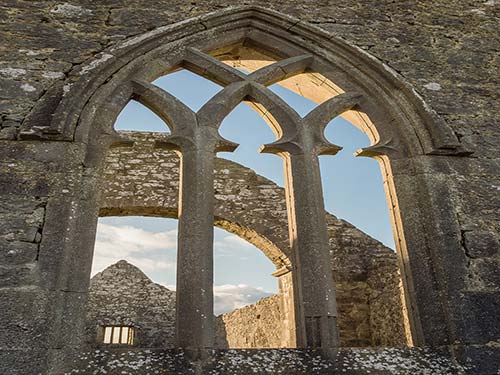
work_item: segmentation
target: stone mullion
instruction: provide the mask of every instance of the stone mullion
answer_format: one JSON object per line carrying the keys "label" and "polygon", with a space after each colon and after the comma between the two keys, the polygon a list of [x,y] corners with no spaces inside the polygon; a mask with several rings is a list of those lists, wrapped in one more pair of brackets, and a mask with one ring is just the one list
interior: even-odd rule
{"label": "stone mullion", "polygon": [[203,106],[197,114],[171,95],[146,83],[140,83],[141,87],[145,87],[143,94],[167,118],[171,120],[172,134],[162,141],[157,143],[158,147],[173,149],[180,153],[181,157],[178,219],[178,244],[176,320],[176,346],[185,349],[213,349],[214,341],[213,285],[213,234],[214,212],[214,159],[217,151],[233,151],[237,145],[222,138],[218,133],[220,123],[230,110],[245,96],[247,91],[246,84],[237,83],[228,86]]}
{"label": "stone mullion", "polygon": [[[157,143],[157,147],[176,150],[180,155],[180,181],[178,209],[178,238],[176,312],[176,346],[185,349],[212,349],[214,342],[213,288],[213,233],[214,211],[214,162],[215,154],[218,149],[230,150],[233,145],[223,140],[217,133],[217,129],[209,126],[215,114],[208,110],[221,97],[217,96],[207,103],[208,108],[200,114],[195,113],[172,95],[146,82],[135,81],[136,88],[139,92],[141,101],[169,120],[169,125],[172,131],[170,136]],[[229,96],[232,91],[224,90]]]}
{"label": "stone mullion", "polygon": [[202,147],[194,146],[192,150],[182,151],[179,202],[178,262],[177,267],[176,347],[203,349],[209,349],[213,347],[214,339],[213,290],[213,244],[214,178],[214,151]]}
{"label": "stone mullion", "polygon": [[287,212],[290,246],[291,250],[292,276],[294,307],[294,311],[296,338],[296,346],[299,348],[307,347],[306,333],[305,329],[304,318],[302,288],[301,266],[297,237],[297,226],[295,209],[293,176],[289,154],[280,154],[284,162],[285,184],[285,193]]}
{"label": "stone mullion", "polygon": [[314,347],[328,350],[339,346],[339,335],[337,325],[336,293],[332,271],[326,220],[318,155],[323,154],[335,154],[341,148],[328,142],[324,137],[323,130],[330,120],[355,105],[355,94],[335,97],[322,104],[302,118],[277,96],[256,86],[256,97],[268,106],[279,123],[282,134],[276,142],[262,146],[261,151],[281,155],[285,161],[286,181],[289,228],[293,262],[297,336],[298,347]]}
{"label": "stone mullion", "polygon": [[336,294],[331,267],[327,229],[318,158],[315,152],[305,152],[301,153],[291,153],[287,159],[289,175],[287,179],[287,184],[291,184],[293,195],[287,195],[288,204],[294,207],[288,211],[294,215],[288,222],[296,227],[290,232],[296,234],[291,240],[296,279],[295,284],[299,292],[300,308],[306,337],[302,338],[298,346],[329,348],[339,347],[339,336],[337,326]]}

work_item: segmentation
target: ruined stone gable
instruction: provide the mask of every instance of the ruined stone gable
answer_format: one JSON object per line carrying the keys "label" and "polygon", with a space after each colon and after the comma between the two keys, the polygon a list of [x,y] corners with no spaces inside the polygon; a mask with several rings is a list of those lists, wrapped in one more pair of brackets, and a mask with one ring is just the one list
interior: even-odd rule
{"label": "ruined stone gable", "polygon": [[93,346],[102,344],[103,338],[103,326],[134,326],[134,345],[142,347],[172,347],[175,325],[175,292],[153,282],[137,267],[125,261],[121,260],[95,275],[91,280],[87,313],[87,327],[88,343]]}

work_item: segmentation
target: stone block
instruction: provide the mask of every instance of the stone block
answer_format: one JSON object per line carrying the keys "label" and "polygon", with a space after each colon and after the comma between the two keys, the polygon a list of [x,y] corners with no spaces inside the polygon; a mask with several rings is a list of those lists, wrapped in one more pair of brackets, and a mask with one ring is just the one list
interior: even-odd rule
{"label": "stone block", "polygon": [[482,258],[480,259],[472,259],[469,268],[469,276],[471,279],[472,287],[479,291],[500,291],[500,258]]}
{"label": "stone block", "polygon": [[34,347],[29,349],[11,350],[3,348],[0,348],[0,374],[11,375],[45,374],[47,370],[47,352],[43,347]]}
{"label": "stone block", "polygon": [[[481,344],[485,344],[491,342],[497,342],[500,336],[500,321],[499,317],[500,305],[500,296],[498,292],[491,291],[477,292],[464,292],[459,303],[460,303],[461,320],[458,328],[464,344],[470,344],[474,345]],[[483,327],[488,327],[487,331]]]}
{"label": "stone block", "polygon": [[456,356],[457,362],[467,369],[467,375],[495,375],[499,373],[500,369],[500,345],[498,341],[494,342],[491,342],[486,345],[482,345],[460,346],[456,347],[454,351]]}
{"label": "stone block", "polygon": [[19,264],[34,262],[36,259],[38,251],[38,245],[34,243],[15,241],[7,241],[0,238],[0,264],[11,265],[21,265]]}
{"label": "stone block", "polygon": [[2,306],[0,317],[0,324],[2,328],[0,338],[0,349],[26,351],[33,350],[35,351],[47,348],[47,341],[49,338],[49,331],[50,323],[48,310],[51,303],[51,298],[50,294],[33,287],[25,288],[8,288],[0,289],[0,306]]}
{"label": "stone block", "polygon": [[35,264],[33,263],[26,263],[19,265],[10,265],[0,266],[0,284],[4,287],[24,287],[34,285],[38,282],[38,279]]}
{"label": "stone block", "polygon": [[492,257],[500,255],[500,241],[498,237],[495,233],[484,231],[466,231],[464,234],[465,246],[468,256],[472,258]]}

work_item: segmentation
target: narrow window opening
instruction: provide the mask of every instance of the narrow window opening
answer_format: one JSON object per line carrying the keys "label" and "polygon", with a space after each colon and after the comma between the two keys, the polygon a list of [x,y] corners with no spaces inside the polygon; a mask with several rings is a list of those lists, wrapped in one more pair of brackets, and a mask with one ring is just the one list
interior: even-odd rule
{"label": "narrow window opening", "polygon": [[248,103],[240,103],[223,121],[219,130],[220,134],[225,138],[239,144],[238,148],[232,152],[224,152],[218,153],[218,157],[233,161],[251,169],[260,175],[265,177],[282,187],[284,186],[283,167],[283,163],[280,159],[273,155],[265,154],[259,154],[259,150],[262,145],[274,142],[276,138],[270,128],[258,113]]}
{"label": "narrow window opening", "polygon": [[[341,336],[348,338],[351,346],[382,346],[395,347],[406,346],[410,342],[398,263],[394,250],[394,240],[380,167],[375,159],[354,157],[354,153],[359,149],[370,145],[370,139],[355,126],[343,118],[339,117],[330,122],[325,131],[326,138],[331,142],[344,147],[336,156],[320,156],[320,162],[325,199],[325,208],[340,218],[354,225],[353,229],[342,236],[335,235],[335,231],[331,231],[330,242],[340,263],[337,272],[337,298],[364,298],[368,309],[365,316],[353,314],[352,307],[341,307],[339,324]],[[349,269],[347,262],[356,259],[372,258],[373,262],[363,275]],[[367,286],[365,292],[361,294],[346,289],[347,283],[354,283],[351,279],[356,279],[356,284]],[[371,327],[369,331],[361,330],[351,331],[352,324],[361,327],[365,325]]]}
{"label": "narrow window opening", "polygon": [[223,87],[201,76],[186,69],[181,69],[163,76],[156,79],[153,84],[161,88],[174,96],[195,112],[199,110],[206,102],[223,89]]}
{"label": "narrow window opening", "polygon": [[104,344],[125,345],[134,345],[134,328],[127,326],[103,326],[104,333],[103,342]]}
{"label": "narrow window opening", "polygon": [[117,117],[114,127],[116,131],[131,131],[152,132],[169,133],[169,129],[166,123],[160,117],[140,103],[134,100],[130,100]]}
{"label": "narrow window opening", "polygon": [[372,237],[378,240],[391,249],[395,248],[393,236],[380,168],[377,161],[371,158],[354,157],[354,153],[361,148],[370,146],[370,141],[364,133],[345,119],[338,117],[329,123],[325,130],[325,137],[331,142],[337,144],[343,148],[338,154],[332,157],[327,155],[320,157],[321,170],[325,196],[325,206],[329,212],[335,213],[338,217],[348,221]]}
{"label": "narrow window opening", "polygon": [[110,344],[111,342],[113,328],[111,327],[104,327],[104,335],[103,342],[106,344]]}

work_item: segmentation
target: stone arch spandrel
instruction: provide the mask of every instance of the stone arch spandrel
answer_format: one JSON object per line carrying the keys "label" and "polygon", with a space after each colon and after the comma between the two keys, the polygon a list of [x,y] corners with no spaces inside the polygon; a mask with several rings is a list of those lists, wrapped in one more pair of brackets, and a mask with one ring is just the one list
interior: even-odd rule
{"label": "stone arch spandrel", "polygon": [[[176,24],[160,27],[138,36],[133,37],[106,50],[71,72],[63,84],[59,83],[47,91],[47,97],[39,101],[24,124],[20,134],[21,139],[51,139],[56,140],[87,139],[88,126],[79,118],[84,106],[91,105],[89,118],[93,117],[96,110],[96,103],[90,103],[89,99],[98,92],[99,88],[120,70],[127,71],[126,75],[134,75],[138,78],[152,80],[182,63],[182,45],[192,45],[206,52],[217,51],[241,43],[260,48],[283,58],[309,52],[322,60],[319,65],[331,67],[323,70],[329,80],[336,83],[341,75],[349,75],[360,88],[378,92],[380,101],[376,105],[399,107],[399,112],[394,112],[395,120],[389,125],[399,129],[399,138],[408,138],[404,141],[385,136],[378,140],[381,146],[392,143],[402,142],[409,152],[448,154],[460,154],[465,152],[456,136],[450,129],[399,74],[365,51],[318,28],[286,15],[257,6],[243,6],[229,8]],[[37,119],[39,113],[50,113],[49,121],[40,125]],[[174,64],[161,62],[167,54]],[[336,92],[340,91],[337,85],[325,90]],[[380,131],[385,126],[382,120],[376,127]],[[81,128],[79,132],[75,133],[77,126]],[[110,91],[103,94],[109,97]],[[365,119],[358,119],[361,124]]]}

